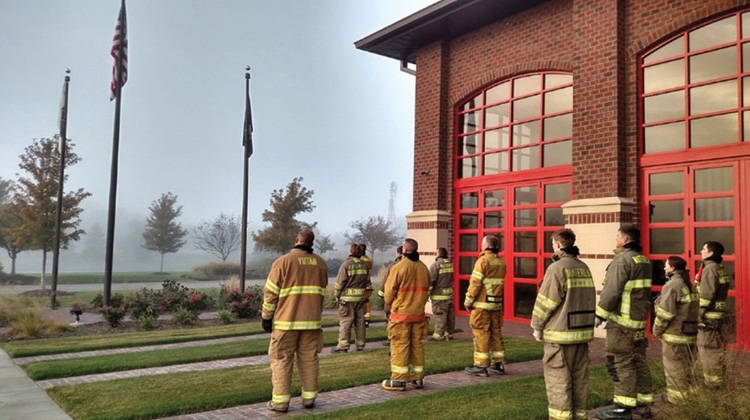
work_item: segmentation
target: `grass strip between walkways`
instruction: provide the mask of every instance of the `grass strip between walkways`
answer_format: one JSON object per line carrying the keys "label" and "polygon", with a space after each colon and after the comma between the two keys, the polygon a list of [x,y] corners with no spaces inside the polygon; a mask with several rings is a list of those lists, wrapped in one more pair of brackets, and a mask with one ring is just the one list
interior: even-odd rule
{"label": "grass strip between walkways", "polygon": [[[82,336],[70,336],[66,337],[11,341],[0,345],[11,357],[24,357],[53,354],[76,352],[166,344],[231,337],[264,333],[259,321],[246,323],[196,328],[191,328],[144,332]],[[338,325],[338,316],[324,316],[322,320],[324,328]],[[385,317],[373,317],[373,322],[385,321]]]}
{"label": "grass strip between walkways", "polygon": [[[266,401],[271,397],[270,369],[268,365],[244,367],[133,378],[50,388],[48,392],[68,413],[78,420],[131,420],[156,418],[185,413],[192,413]],[[358,386],[378,382],[390,376],[388,349],[384,348],[369,351],[335,355],[320,359],[320,379],[319,390],[323,392]],[[472,363],[473,347],[471,339],[431,343],[425,345],[426,357],[425,370],[427,375],[459,370]],[[512,363],[542,358],[543,345],[532,340],[507,338],[506,342],[508,362]],[[299,383],[295,373],[292,394],[297,397],[300,393]]]}
{"label": "grass strip between walkways", "polygon": [[[484,419],[544,420],[548,418],[546,389],[543,375],[536,375],[529,377],[488,383],[446,390],[429,394],[397,399],[381,403],[355,407],[316,415],[315,418],[327,420],[342,419],[350,420],[378,418],[392,420],[405,420],[421,418],[427,418],[431,420]],[[599,407],[612,404],[613,398],[613,384],[604,366],[595,366],[590,368],[588,407]],[[657,390],[663,389],[664,385],[662,369],[652,367],[651,372]],[[307,419],[313,416],[299,417]]]}

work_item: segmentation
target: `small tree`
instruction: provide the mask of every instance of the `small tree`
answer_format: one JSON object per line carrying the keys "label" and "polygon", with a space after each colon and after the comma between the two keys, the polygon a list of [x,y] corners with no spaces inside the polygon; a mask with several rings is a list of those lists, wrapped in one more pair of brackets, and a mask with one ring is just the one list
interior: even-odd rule
{"label": "small tree", "polygon": [[277,254],[281,254],[287,251],[293,246],[295,237],[299,231],[305,228],[313,229],[318,223],[310,224],[297,220],[296,216],[300,213],[312,211],[315,207],[312,202],[313,190],[309,190],[301,185],[302,177],[292,179],[285,189],[273,190],[270,202],[271,210],[265,210],[262,216],[262,221],[271,223],[270,227],[252,233],[252,237],[255,242],[255,249],[271,251]]}
{"label": "small tree", "polygon": [[344,234],[345,238],[352,243],[365,243],[374,260],[375,251],[379,250],[384,251],[398,245],[402,240],[388,221],[381,216],[376,216],[363,219],[350,223],[350,227],[356,230],[352,233],[348,232]]}
{"label": "small tree", "polygon": [[159,252],[161,256],[160,272],[163,272],[164,254],[177,252],[187,242],[183,239],[187,234],[186,230],[182,229],[181,224],[175,222],[175,219],[181,215],[182,210],[182,206],[176,206],[177,197],[169,192],[163,195],[157,200],[153,201],[149,209],[151,213],[146,219],[147,227],[142,235],[144,240],[144,247],[149,250]]}
{"label": "small tree", "polygon": [[22,237],[15,237],[14,232],[18,231],[17,226],[20,222],[20,218],[12,213],[7,207],[11,200],[11,196],[13,185],[12,180],[4,180],[0,179],[0,248],[5,249],[11,261],[11,274],[15,274],[15,266],[17,255],[25,249],[24,245],[27,241]]}
{"label": "small tree", "polygon": [[[2,229],[7,241],[21,249],[42,250],[42,265],[41,288],[45,288],[45,280],[47,253],[54,248],[57,198],[61,160],[57,150],[58,140],[51,138],[34,139],[32,144],[26,148],[19,165],[22,170],[29,174],[29,178],[21,177],[13,188],[13,197],[6,209],[19,220],[10,222],[12,226]],[[82,210],[80,203],[91,194],[81,188],[76,191],[64,193],[62,206],[60,248],[67,249],[70,241],[76,241],[86,232],[79,227]],[[66,167],[72,167],[81,160],[73,151],[74,143],[67,143]],[[69,177],[66,173],[64,182]]]}
{"label": "small tree", "polygon": [[335,246],[330,236],[331,235],[325,235],[319,234],[321,235],[316,235],[315,244],[315,249],[320,256],[330,251],[336,251]]}
{"label": "small tree", "polygon": [[205,221],[193,230],[193,234],[196,244],[196,248],[215,256],[225,262],[229,255],[239,247],[241,239],[241,220],[236,216],[232,216],[221,213],[217,218],[212,221]]}

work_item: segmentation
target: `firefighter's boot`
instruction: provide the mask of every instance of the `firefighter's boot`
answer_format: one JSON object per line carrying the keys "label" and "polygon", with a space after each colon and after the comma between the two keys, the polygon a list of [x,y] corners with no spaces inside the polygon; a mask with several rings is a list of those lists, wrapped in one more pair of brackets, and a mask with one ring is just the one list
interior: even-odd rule
{"label": "firefighter's boot", "polygon": [[595,414],[595,418],[602,420],[632,420],[632,412],[630,408],[615,407],[611,409],[601,411]]}
{"label": "firefighter's boot", "polygon": [[410,382],[414,387],[416,389],[422,389],[424,386],[423,379],[419,379],[415,380],[411,380]]}
{"label": "firefighter's boot", "polygon": [[488,377],[489,375],[489,371],[487,367],[474,366],[470,366],[470,367],[465,368],[465,373],[475,376],[483,376]]}
{"label": "firefighter's boot", "polygon": [[635,414],[643,418],[648,419],[652,418],[653,414],[649,406],[638,406],[633,412],[633,414]]}
{"label": "firefighter's boot", "polygon": [[307,409],[311,409],[314,408],[315,404],[315,399],[302,399],[303,405],[303,407]]}
{"label": "firefighter's boot", "polygon": [[490,369],[491,371],[501,375],[503,375],[505,374],[505,370],[504,366],[502,362],[498,362],[494,364],[493,364]]}
{"label": "firefighter's boot", "polygon": [[267,404],[267,408],[272,411],[278,412],[285,413],[288,411],[289,405],[288,403],[275,403],[271,401],[270,400]]}
{"label": "firefighter's boot", "polygon": [[382,388],[392,391],[405,391],[406,387],[406,381],[401,380],[387,379],[382,381]]}

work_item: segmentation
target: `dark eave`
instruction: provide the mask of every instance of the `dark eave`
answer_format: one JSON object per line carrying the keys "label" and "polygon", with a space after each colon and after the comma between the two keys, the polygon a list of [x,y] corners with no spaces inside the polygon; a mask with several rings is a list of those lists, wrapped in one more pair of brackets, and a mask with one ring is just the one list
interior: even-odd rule
{"label": "dark eave", "polygon": [[364,38],[355,42],[355,47],[361,50],[415,64],[416,60],[416,51],[418,47],[440,39],[452,39],[491,23],[533,7],[548,0],[442,0]]}

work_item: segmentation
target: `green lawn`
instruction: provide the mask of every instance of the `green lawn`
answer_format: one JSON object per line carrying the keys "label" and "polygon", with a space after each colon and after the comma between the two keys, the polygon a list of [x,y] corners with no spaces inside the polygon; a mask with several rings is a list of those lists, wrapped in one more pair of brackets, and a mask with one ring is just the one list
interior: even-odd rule
{"label": "green lawn", "polygon": [[[125,273],[121,272],[112,274],[112,283],[135,283],[162,282],[166,280],[174,280],[178,282],[182,282],[190,280],[182,277],[189,272],[175,272],[167,274],[162,274],[139,272]],[[103,273],[61,273],[58,277],[58,284],[104,284],[104,277]],[[47,279],[51,282],[51,276]]]}
{"label": "green lawn", "polygon": [[[149,419],[184,413],[198,412],[265,401],[271,397],[270,371],[267,365],[152,376],[51,388],[48,392],[68,413],[78,420],[111,419]],[[328,356],[320,359],[320,391],[324,392],[378,382],[390,376],[388,349],[384,348],[363,352]],[[425,370],[428,375],[443,372],[459,370],[472,363],[473,348],[471,340],[458,340],[449,342],[429,343],[425,346],[426,352]],[[508,338],[506,342],[509,363],[542,358],[542,344],[529,340]],[[292,394],[296,396],[300,393],[298,381],[295,377]]]}
{"label": "green lawn", "polygon": [[[103,373],[198,362],[260,355],[268,353],[269,339],[251,339],[241,341],[205,346],[188,347],[176,349],[169,349],[71,359],[34,362],[21,366],[33,380],[40,380]],[[367,329],[367,342],[381,341],[387,338],[386,327],[375,327]],[[325,331],[323,335],[324,345],[329,346],[335,345],[338,341],[338,331]]]}
{"label": "green lawn", "polygon": [[[543,420],[548,418],[546,390],[543,375],[529,377],[508,381],[490,383],[467,387],[456,388],[425,395],[402,398],[382,403],[339,410],[330,413],[318,414],[314,418],[327,420],[342,419],[347,420],[385,418],[389,420],[403,420],[425,418],[432,420],[479,419]],[[588,406],[592,408],[612,404],[613,384],[604,366],[590,367],[590,373]],[[662,370],[651,368],[657,389],[663,389]]]}

